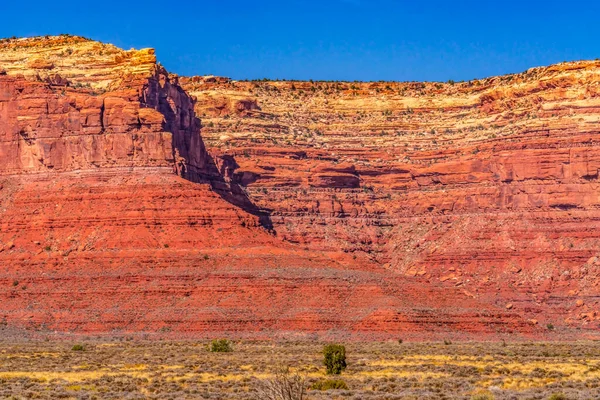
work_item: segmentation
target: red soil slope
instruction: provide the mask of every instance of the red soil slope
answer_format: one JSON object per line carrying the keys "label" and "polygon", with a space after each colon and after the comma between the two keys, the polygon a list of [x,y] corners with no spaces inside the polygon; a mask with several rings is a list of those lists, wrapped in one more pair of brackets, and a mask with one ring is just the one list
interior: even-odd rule
{"label": "red soil slope", "polygon": [[353,84],[267,83],[246,83],[213,78],[178,79],[157,65],[151,50],[128,51],[74,37],[4,41],[0,47],[0,116],[0,317],[4,325],[43,335],[48,332],[105,335],[278,337],[433,338],[480,339],[511,335],[522,337],[592,337],[598,332],[600,289],[598,202],[598,170],[596,90],[600,68],[593,63],[568,65],[514,78],[471,85]]}

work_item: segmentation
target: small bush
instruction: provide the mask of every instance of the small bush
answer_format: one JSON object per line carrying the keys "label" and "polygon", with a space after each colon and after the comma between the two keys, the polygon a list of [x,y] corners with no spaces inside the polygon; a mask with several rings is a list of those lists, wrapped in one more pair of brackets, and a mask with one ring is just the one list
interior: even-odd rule
{"label": "small bush", "polygon": [[344,346],[336,344],[331,344],[325,346],[323,350],[324,362],[325,367],[326,365],[327,374],[341,374],[343,370],[345,370],[347,366],[346,361],[346,351]]}
{"label": "small bush", "polygon": [[568,399],[564,394],[560,393],[554,393],[547,399],[550,400],[568,400]]}
{"label": "small bush", "polygon": [[72,351],[83,351],[85,350],[84,346],[80,344],[77,344],[72,347]]}
{"label": "small bush", "polygon": [[343,380],[335,379],[331,380],[322,380],[315,383],[311,386],[312,391],[313,390],[325,391],[330,390],[349,390],[348,385]]}
{"label": "small bush", "polygon": [[306,386],[304,377],[297,374],[291,374],[289,370],[286,368],[279,371],[273,379],[260,381],[257,388],[257,400],[304,400],[306,395]]}
{"label": "small bush", "polygon": [[547,325],[547,329],[550,330],[554,330],[554,325],[550,323],[548,324]]}
{"label": "small bush", "polygon": [[209,347],[210,352],[232,352],[233,350],[232,344],[229,340],[225,339],[216,339],[211,342],[211,343]]}
{"label": "small bush", "polygon": [[472,396],[471,400],[493,400],[495,399],[494,395],[489,392],[481,392],[483,393],[474,394],[476,395]]}

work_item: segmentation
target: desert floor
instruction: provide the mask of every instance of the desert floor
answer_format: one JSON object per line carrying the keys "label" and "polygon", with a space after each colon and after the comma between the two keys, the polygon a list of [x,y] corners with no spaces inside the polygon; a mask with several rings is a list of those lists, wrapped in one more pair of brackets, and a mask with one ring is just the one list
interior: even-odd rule
{"label": "desert floor", "polygon": [[[284,367],[304,377],[306,381],[308,399],[579,399],[600,399],[600,342],[554,343],[527,342],[513,343],[393,343],[346,343],[348,368],[341,376],[333,378],[325,374],[321,352],[323,343],[263,342],[233,342],[233,353],[212,353],[207,350],[209,342],[138,342],[131,339],[114,342],[83,341],[0,343],[0,398],[85,399],[258,399],[255,389]],[[323,391],[310,389],[317,382],[329,379],[342,379],[349,389]]]}

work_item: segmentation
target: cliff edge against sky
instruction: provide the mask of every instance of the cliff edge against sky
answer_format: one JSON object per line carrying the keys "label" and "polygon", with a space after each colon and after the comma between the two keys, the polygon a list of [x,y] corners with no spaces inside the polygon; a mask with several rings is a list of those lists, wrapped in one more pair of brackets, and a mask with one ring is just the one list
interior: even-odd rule
{"label": "cliff edge against sky", "polygon": [[285,337],[432,338],[482,339],[514,335],[531,338],[595,338],[599,328],[600,274],[599,169],[600,61],[571,62],[511,75],[459,83],[240,82],[218,77],[176,77],[158,64],[152,50],[128,51],[75,36],[3,40],[0,44],[0,266],[0,316],[5,327],[33,334],[62,333],[194,337],[226,334],[241,337]]}

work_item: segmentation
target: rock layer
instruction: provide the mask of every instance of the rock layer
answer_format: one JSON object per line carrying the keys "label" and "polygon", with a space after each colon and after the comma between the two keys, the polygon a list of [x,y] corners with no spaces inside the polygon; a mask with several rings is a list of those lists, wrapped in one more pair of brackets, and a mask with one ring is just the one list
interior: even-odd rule
{"label": "rock layer", "polygon": [[193,337],[224,334],[242,337],[322,337],[482,339],[502,336],[584,338],[598,334],[600,296],[598,142],[600,63],[590,62],[567,63],[508,76],[461,83],[238,82],[218,77],[178,78],[156,64],[153,50],[127,51],[81,38],[64,36],[0,41],[0,116],[0,317],[6,324],[39,332],[115,335],[136,333],[154,336]]}

